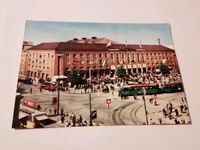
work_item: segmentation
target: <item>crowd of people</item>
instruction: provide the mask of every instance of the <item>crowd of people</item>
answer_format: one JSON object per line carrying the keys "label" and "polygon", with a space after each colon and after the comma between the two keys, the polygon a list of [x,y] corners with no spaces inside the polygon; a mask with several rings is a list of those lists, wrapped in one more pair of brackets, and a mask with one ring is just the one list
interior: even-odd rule
{"label": "crowd of people", "polygon": [[162,112],[161,110],[163,117],[159,117],[157,121],[152,119],[151,117],[150,122],[150,124],[167,124],[166,121],[167,119],[169,123],[169,120],[173,120],[171,121],[175,123],[173,124],[183,124],[190,123],[190,121],[188,120],[183,119],[181,116],[185,115],[189,115],[188,108],[185,101],[183,100],[186,99],[182,97],[182,101],[178,107],[176,103],[176,105],[171,102],[171,101],[167,103],[165,107],[163,107]]}

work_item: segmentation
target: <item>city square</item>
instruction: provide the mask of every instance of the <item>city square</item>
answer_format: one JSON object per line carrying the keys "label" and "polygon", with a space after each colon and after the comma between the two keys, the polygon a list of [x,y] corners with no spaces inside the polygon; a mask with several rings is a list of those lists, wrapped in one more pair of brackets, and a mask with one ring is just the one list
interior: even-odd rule
{"label": "city square", "polygon": [[[72,36],[66,37],[67,41],[62,41],[53,37],[51,42],[46,42],[49,37],[43,37],[43,41],[38,41],[38,34],[29,30],[25,34],[25,41],[23,42],[20,66],[18,76],[17,91],[13,119],[13,128],[45,128],[68,127],[101,126],[140,125],[166,125],[191,124],[191,120],[187,101],[175,51],[172,44],[170,29],[168,24],[154,25],[150,25],[110,24],[70,23],[61,23],[73,33],[87,31],[89,32],[80,38]],[[112,39],[105,37],[101,37],[95,36],[101,32],[106,35],[107,28],[109,28],[109,36],[114,36],[114,28],[123,31],[116,34],[123,37],[124,32],[132,32],[138,30],[144,42],[132,41],[132,36],[125,38]],[[34,31],[38,28],[37,21],[28,21],[26,29],[36,28]],[[52,31],[46,31],[46,27],[51,27],[53,23],[40,22],[45,34],[41,37]],[[152,33],[160,35],[152,42]],[[89,37],[91,28],[95,27],[93,32],[94,36]],[[61,30],[63,26],[56,23],[56,29]],[[75,30],[71,28],[71,25],[77,26]],[[34,40],[37,44],[30,42]],[[143,33],[144,29],[148,34]]]}

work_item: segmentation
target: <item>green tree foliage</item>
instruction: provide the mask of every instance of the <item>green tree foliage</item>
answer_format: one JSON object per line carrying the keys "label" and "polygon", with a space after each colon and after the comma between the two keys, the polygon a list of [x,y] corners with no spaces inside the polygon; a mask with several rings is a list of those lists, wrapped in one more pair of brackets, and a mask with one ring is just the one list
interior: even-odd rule
{"label": "green tree foliage", "polygon": [[161,72],[163,74],[168,74],[170,70],[168,65],[163,63],[162,63],[157,66],[158,70],[159,68]]}
{"label": "green tree foliage", "polygon": [[116,71],[116,75],[120,78],[121,78],[125,77],[126,73],[126,71],[124,67],[122,66],[124,65],[122,65],[118,67]]}
{"label": "green tree foliage", "polygon": [[70,81],[72,85],[77,85],[82,83],[82,76],[81,72],[76,69],[72,69],[71,71],[67,73],[69,83]]}

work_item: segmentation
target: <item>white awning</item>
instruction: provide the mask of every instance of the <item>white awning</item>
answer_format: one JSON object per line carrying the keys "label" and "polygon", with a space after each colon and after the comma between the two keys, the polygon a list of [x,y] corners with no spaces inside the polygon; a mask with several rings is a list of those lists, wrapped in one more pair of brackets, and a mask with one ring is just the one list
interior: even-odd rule
{"label": "white awning", "polygon": [[111,65],[111,70],[115,70],[115,66],[113,65]]}
{"label": "white awning", "polygon": [[26,112],[19,111],[19,117],[17,118],[21,119],[25,117],[29,116],[29,114],[25,113]]}
{"label": "white awning", "polygon": [[39,121],[48,119],[49,118],[45,115],[40,115],[42,116],[36,116],[35,118]]}
{"label": "white awning", "polygon": [[67,79],[69,77],[62,75],[58,76],[53,76],[52,78],[52,82],[57,82],[57,79]]}

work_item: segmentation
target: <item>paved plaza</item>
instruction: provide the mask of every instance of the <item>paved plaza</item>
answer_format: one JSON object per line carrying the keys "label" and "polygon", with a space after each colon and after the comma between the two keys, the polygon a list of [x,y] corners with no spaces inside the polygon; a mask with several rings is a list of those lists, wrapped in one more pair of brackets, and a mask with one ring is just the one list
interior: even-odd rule
{"label": "paved plaza", "polygon": [[[126,99],[122,99],[118,95],[119,86],[114,85],[115,89],[114,92],[104,93],[102,91],[93,93],[91,93],[91,97],[92,109],[97,111],[97,118],[93,120],[93,125],[107,126],[114,125],[140,125],[147,124],[147,120],[149,125],[150,124],[190,124],[191,122],[188,109],[183,109],[181,112],[180,106],[184,105],[188,107],[185,97],[184,92],[173,93],[167,94],[161,94],[157,95],[156,105],[149,101],[152,97],[152,95],[146,95],[145,98],[147,112],[147,116],[145,115],[144,102],[141,95],[135,98],[132,96],[130,96]],[[62,124],[60,115],[54,115],[54,111],[57,107],[57,104],[53,104],[52,99],[58,96],[58,91],[52,92],[45,90],[40,91],[40,87],[33,85],[28,85],[22,84],[21,86],[25,89],[25,93],[23,99],[26,99],[34,101],[41,106],[41,110],[46,112],[47,115],[52,119],[56,121],[56,124],[62,127],[70,126],[69,122],[70,122],[72,115],[76,115],[77,118],[81,117],[88,125],[90,119],[89,100],[89,94],[91,92],[85,93],[84,89],[75,90],[71,88],[67,91],[60,91],[60,110],[63,109],[65,116]],[[173,106],[173,111],[170,116],[164,115],[163,110],[170,102]],[[106,99],[111,99],[111,103],[108,108],[108,106],[106,103]],[[175,109],[179,110],[177,115],[175,110]],[[32,87],[32,93],[29,92]]]}

